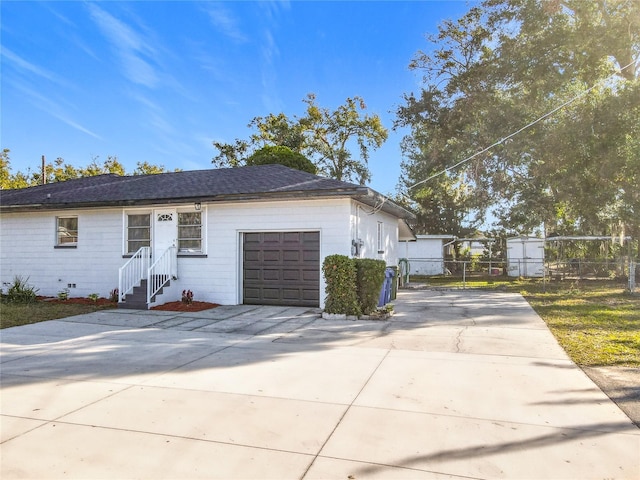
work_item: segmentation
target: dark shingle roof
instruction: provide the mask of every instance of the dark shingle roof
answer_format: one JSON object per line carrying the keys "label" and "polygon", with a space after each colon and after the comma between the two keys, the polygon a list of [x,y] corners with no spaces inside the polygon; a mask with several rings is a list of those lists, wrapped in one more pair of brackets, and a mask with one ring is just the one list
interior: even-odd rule
{"label": "dark shingle roof", "polygon": [[149,175],[121,176],[113,174],[82,178],[21,189],[0,191],[0,209],[13,210],[68,208],[162,204],[196,201],[215,201],[296,198],[340,196],[356,197],[366,203],[379,202],[373,198],[381,196],[367,187],[318,176],[279,165],[266,165],[249,167],[188,171]]}

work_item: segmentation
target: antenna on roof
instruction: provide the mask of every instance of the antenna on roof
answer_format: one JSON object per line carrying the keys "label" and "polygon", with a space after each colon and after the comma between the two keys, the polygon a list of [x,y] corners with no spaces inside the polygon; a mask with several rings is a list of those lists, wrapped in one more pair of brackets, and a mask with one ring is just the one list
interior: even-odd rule
{"label": "antenna on roof", "polygon": [[42,160],[41,165],[41,183],[42,185],[46,184],[46,172],[45,155],[42,155],[41,160]]}

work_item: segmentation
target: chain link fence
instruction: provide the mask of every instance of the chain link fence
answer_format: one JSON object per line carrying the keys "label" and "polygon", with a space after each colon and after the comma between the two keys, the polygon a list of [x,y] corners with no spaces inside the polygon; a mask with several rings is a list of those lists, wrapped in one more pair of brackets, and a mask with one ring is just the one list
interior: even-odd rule
{"label": "chain link fence", "polygon": [[482,259],[450,260],[439,258],[409,258],[399,260],[400,280],[405,284],[414,281],[423,281],[426,277],[445,276],[460,279],[464,282],[476,278],[503,278],[501,279],[538,278],[544,282],[583,281],[594,280],[616,284],[625,283],[630,292],[636,293],[640,275],[640,271],[637,267],[638,261],[634,259],[624,258],[607,260],[589,259],[573,259],[561,261],[546,261],[542,259],[511,259],[507,261],[503,259]]}

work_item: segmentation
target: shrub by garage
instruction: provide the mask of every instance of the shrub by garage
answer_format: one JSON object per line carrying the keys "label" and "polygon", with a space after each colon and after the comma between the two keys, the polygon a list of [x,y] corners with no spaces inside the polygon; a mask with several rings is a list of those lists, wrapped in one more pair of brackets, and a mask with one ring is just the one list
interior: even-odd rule
{"label": "shrub by garage", "polygon": [[342,314],[355,316],[368,315],[376,310],[380,293],[385,277],[385,271],[386,265],[384,261],[371,259],[352,259],[343,255],[331,255],[326,257],[323,263],[323,272],[326,284],[327,295],[325,305],[325,312],[331,314]]}

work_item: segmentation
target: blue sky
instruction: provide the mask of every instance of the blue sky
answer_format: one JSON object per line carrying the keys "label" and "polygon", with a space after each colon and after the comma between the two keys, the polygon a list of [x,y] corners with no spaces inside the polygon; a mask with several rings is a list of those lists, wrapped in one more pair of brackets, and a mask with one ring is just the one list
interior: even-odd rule
{"label": "blue sky", "polygon": [[[424,34],[437,32],[437,26],[444,18],[456,19],[470,8],[467,1],[322,1],[155,2],[9,1],[1,1],[1,147],[10,149],[12,172],[38,169],[42,154],[51,162],[58,157],[75,166],[87,166],[95,156],[101,162],[116,155],[129,172],[141,161],[187,170],[212,168],[211,159],[217,152],[211,142],[247,138],[252,132],[247,126],[253,117],[282,112],[291,117],[304,114],[303,98],[309,93],[316,93],[318,106],[335,109],[348,97],[361,96],[367,104],[367,113],[380,115],[385,126],[391,131],[395,110],[402,101],[402,94],[417,90],[421,74],[407,70],[415,51],[428,48]],[[394,193],[400,173],[400,141],[405,132],[391,132],[385,146],[372,153],[369,163],[373,178],[369,185],[382,193]]]}

